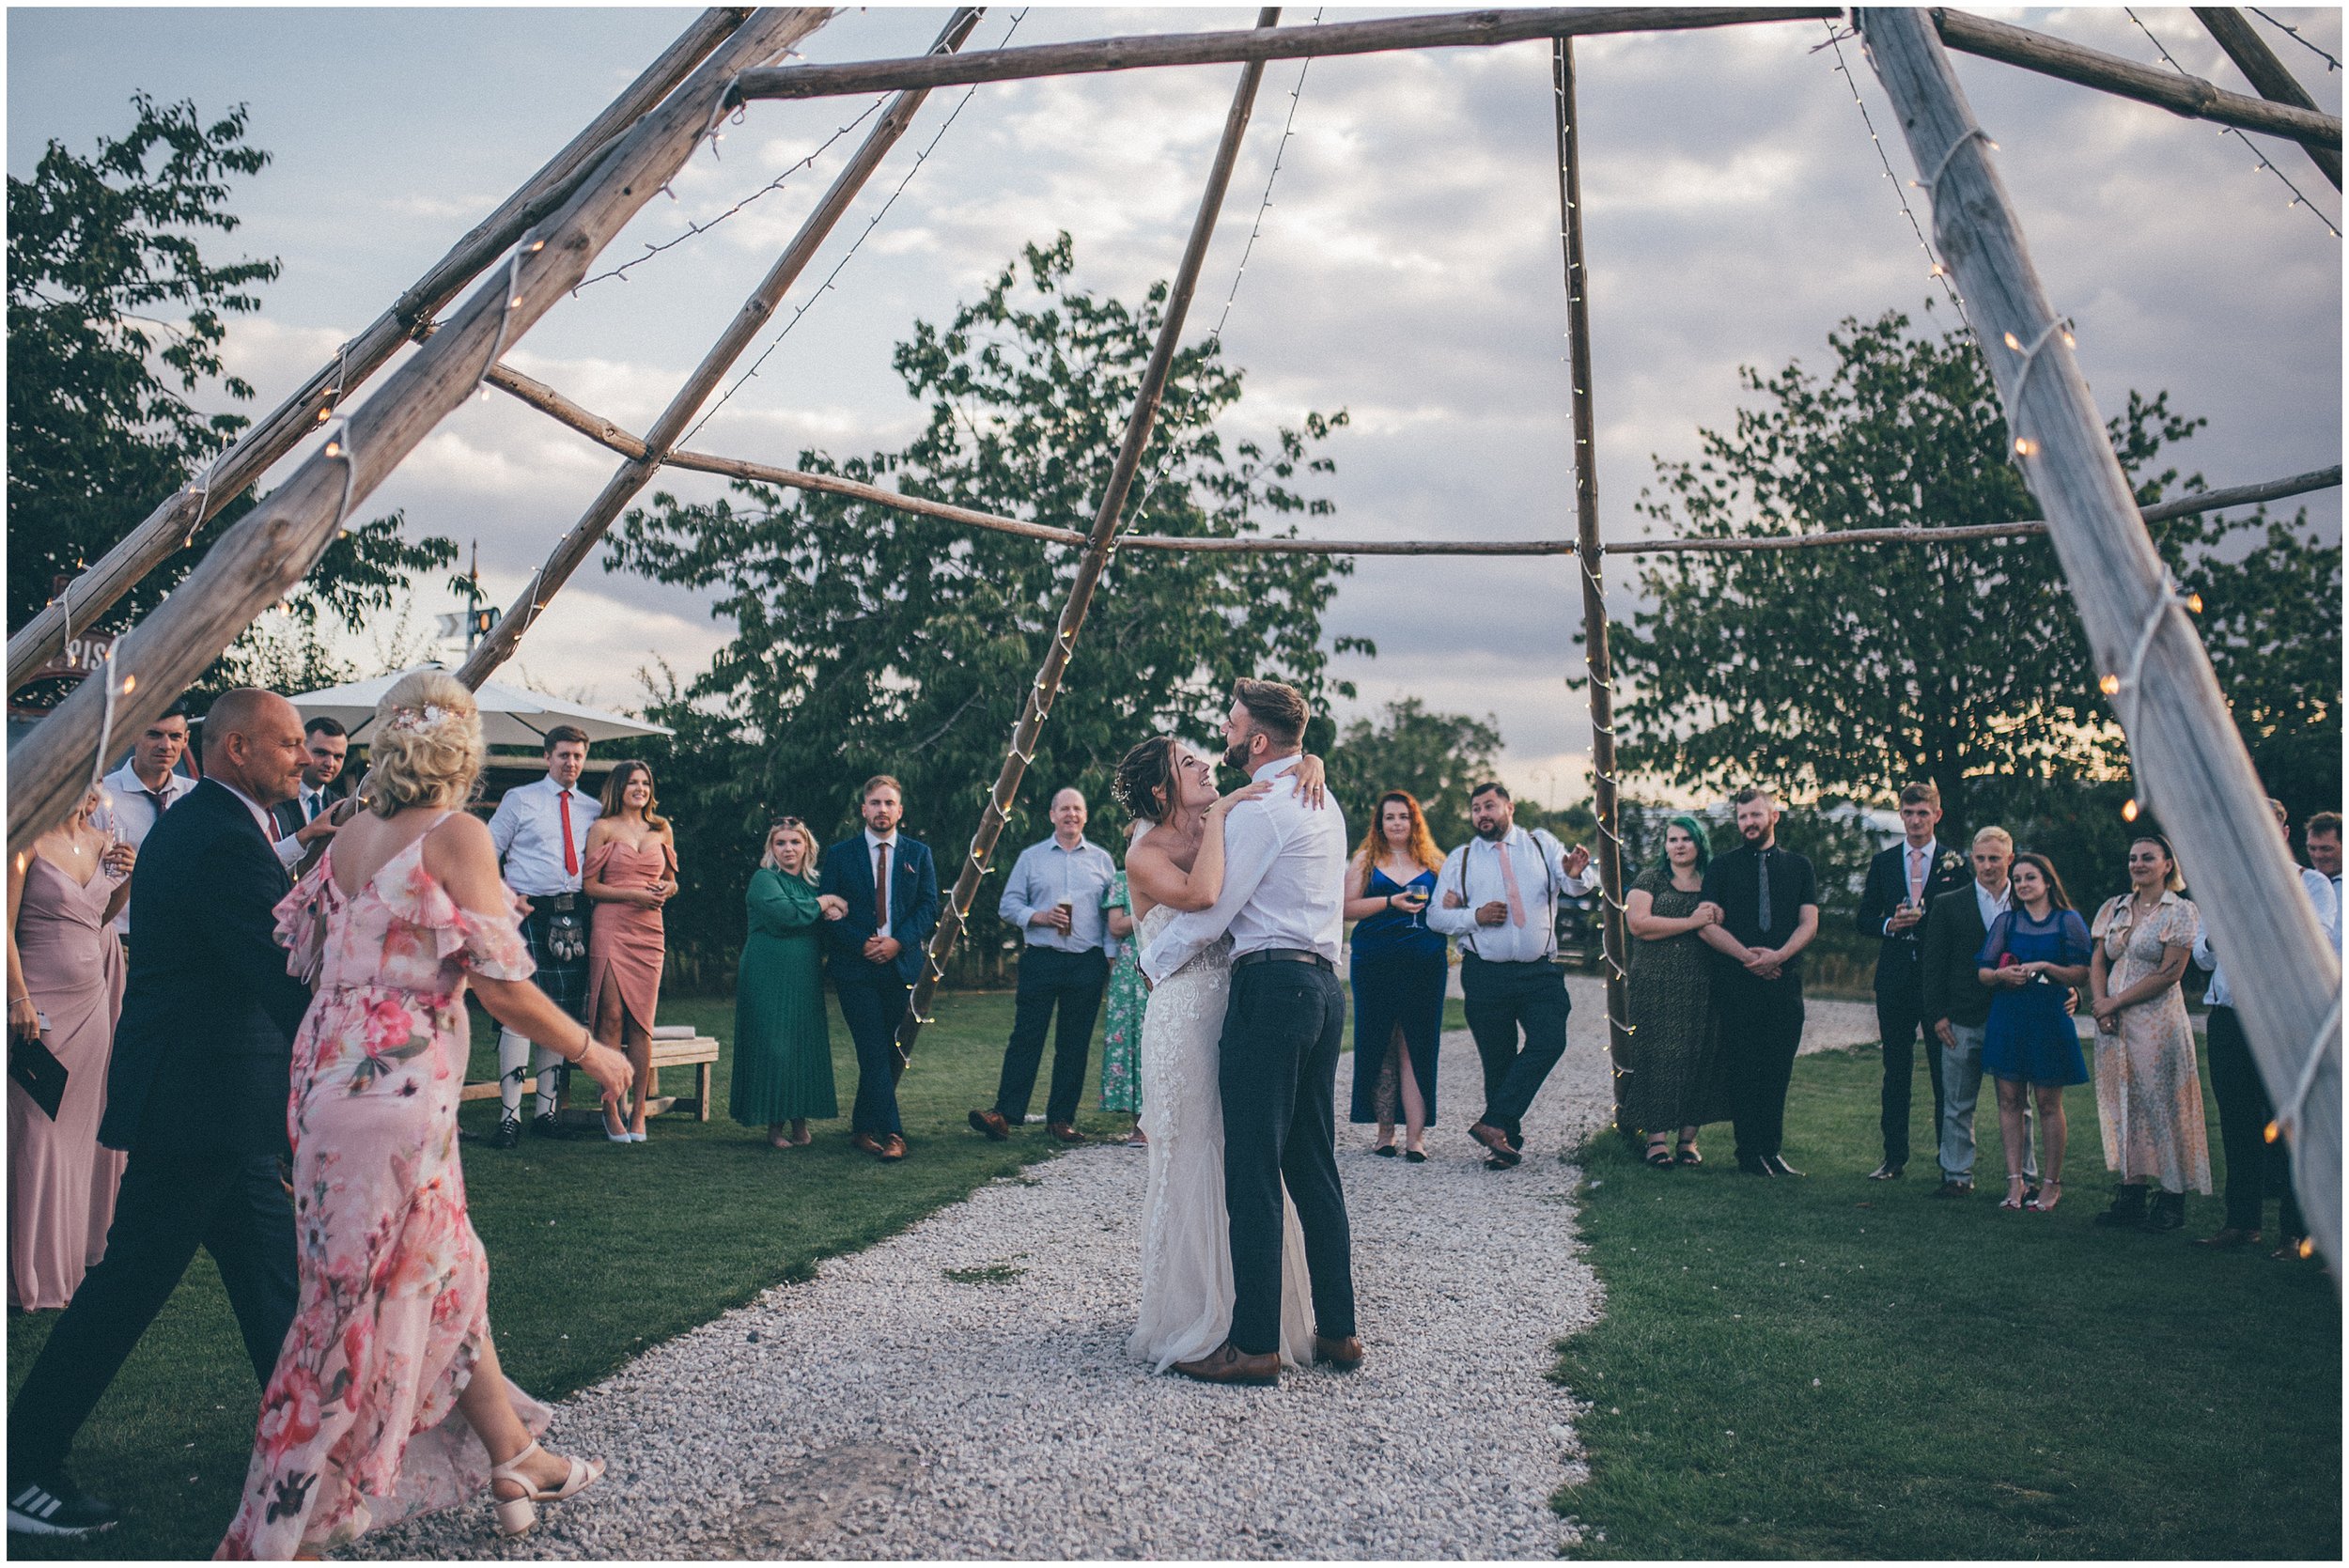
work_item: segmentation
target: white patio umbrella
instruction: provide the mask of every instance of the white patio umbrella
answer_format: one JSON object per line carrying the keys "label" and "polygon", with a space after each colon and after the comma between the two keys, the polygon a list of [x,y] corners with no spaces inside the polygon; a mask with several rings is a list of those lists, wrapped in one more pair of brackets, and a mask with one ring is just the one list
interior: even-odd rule
{"label": "white patio umbrella", "polygon": [[[486,745],[542,747],[546,730],[566,723],[583,731],[591,742],[671,734],[668,728],[628,716],[590,707],[497,681],[486,681],[475,691]],[[381,696],[412,670],[293,695],[289,699],[305,719],[329,716],[342,723],[354,740],[364,742]],[[444,667],[434,661],[415,668],[439,670]]]}

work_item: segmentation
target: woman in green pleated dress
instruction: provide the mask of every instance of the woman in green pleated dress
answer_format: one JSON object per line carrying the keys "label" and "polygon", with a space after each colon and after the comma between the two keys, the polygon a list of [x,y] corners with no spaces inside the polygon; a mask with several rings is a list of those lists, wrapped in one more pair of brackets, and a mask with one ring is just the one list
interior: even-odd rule
{"label": "woman in green pleated dress", "polygon": [[810,831],[798,818],[785,817],[771,829],[747,893],[748,933],[739,962],[729,1113],[739,1124],[766,1127],[769,1142],[776,1148],[802,1147],[814,1141],[807,1121],[838,1116],[832,1051],[821,979],[822,924],[846,915],[845,901],[817,893],[817,846]]}

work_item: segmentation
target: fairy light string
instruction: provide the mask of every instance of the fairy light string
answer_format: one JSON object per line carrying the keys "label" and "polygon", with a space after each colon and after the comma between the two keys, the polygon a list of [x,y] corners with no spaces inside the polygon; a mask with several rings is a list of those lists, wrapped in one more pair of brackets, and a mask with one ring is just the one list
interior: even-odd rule
{"label": "fairy light string", "polygon": [[2258,8],[2248,8],[2252,13],[2290,37],[2303,47],[2317,54],[2326,62],[2328,73],[2341,69],[2341,62],[2331,54],[2304,36],[2298,29]]}
{"label": "fairy light string", "polygon": [[[2292,194],[2293,198],[2287,207],[2306,207],[2337,240],[2342,237],[2342,230],[2317,207],[2282,170],[2271,162],[2254,142],[2237,127],[2223,127],[2222,133],[2233,136],[2254,154],[2258,165],[2276,177]],[[2154,46],[2166,63],[2182,75],[2190,75],[2139,16],[2133,8],[2123,7],[2123,11]]]}
{"label": "fairy light string", "polygon": [[1883,178],[1892,184],[1901,211],[1929,264],[1928,275],[1938,283],[1970,333],[1971,323],[1964,302],[1954,285],[1950,271],[1937,254],[1906,197],[1904,185],[1896,174],[1856,79],[1850,71],[1840,44],[1857,33],[1839,27],[1831,21],[1826,21],[1827,43],[1821,47],[1832,48],[1836,70],[1843,75],[1880,163]]}

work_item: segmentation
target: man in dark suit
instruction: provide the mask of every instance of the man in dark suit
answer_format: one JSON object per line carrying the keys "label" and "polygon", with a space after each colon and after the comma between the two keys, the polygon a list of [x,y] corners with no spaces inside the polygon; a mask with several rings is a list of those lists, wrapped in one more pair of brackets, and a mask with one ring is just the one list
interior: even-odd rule
{"label": "man in dark suit", "polygon": [[[1875,974],[1875,997],[1882,1052],[1880,1115],[1883,1158],[1870,1179],[1882,1180],[1900,1178],[1909,1157],[1909,1121],[1916,1041],[1930,1015],[1922,1011],[1921,954],[1933,901],[1966,885],[1968,875],[1965,859],[1935,839],[1935,829],[1942,814],[1937,788],[1930,783],[1910,783],[1902,787],[1897,798],[1905,841],[1876,854],[1871,864],[1856,917],[1860,935],[1881,940]],[[1943,1120],[1944,1094],[1934,1041],[1928,1037],[1926,1062],[1935,1107],[1933,1126],[1937,1139]]]}
{"label": "man in dark suit", "polygon": [[304,761],[295,796],[270,809],[281,838],[299,834],[310,822],[331,811],[350,791],[344,773],[349,743],[345,727],[332,717],[320,715],[308,720],[303,729]]}
{"label": "man in dark suit", "polygon": [[904,1158],[906,1149],[896,1099],[894,1038],[939,914],[939,890],[934,865],[926,846],[897,831],[902,814],[902,787],[889,775],[878,775],[865,783],[861,801],[863,831],[825,850],[820,865],[820,892],[845,900],[848,913],[827,924],[829,965],[843,1016],[852,1035],[859,1066],[859,1083],[852,1112],[852,1144],[888,1162]]}
{"label": "man in dark suit", "polygon": [[1801,1176],[1782,1157],[1784,1104],[1805,1019],[1799,956],[1817,933],[1818,910],[1815,874],[1809,859],[1777,846],[1774,835],[1780,809],[1769,789],[1749,785],[1733,798],[1735,823],[1743,842],[1739,847],[1713,858],[1705,872],[1701,897],[1724,910],[1721,922],[1700,928],[1698,935],[1716,954],[1713,1000],[1734,1116],[1738,1165],[1748,1174],[1768,1177]]}
{"label": "man in dark suit", "polygon": [[[1931,1196],[1948,1200],[1971,1195],[1976,1149],[1974,1123],[1983,1073],[1982,1055],[1992,996],[1980,982],[1977,960],[1992,922],[2010,907],[2009,874],[2014,855],[2013,839],[2004,829],[1990,825],[1974,834],[1970,854],[1972,880],[1933,900],[1924,926],[1920,964],[1921,1017],[1926,1022],[1928,1058],[1936,1063],[1943,1107],[1937,1125],[1941,1184]],[[2037,1192],[2035,1106],[2027,1095],[2024,1166],[2028,1203]]]}
{"label": "man in dark suit", "polygon": [[112,1054],[100,1142],[129,1154],[102,1260],[89,1271],[53,1329],[8,1412],[8,1529],[37,1534],[84,1535],[115,1523],[114,1512],[73,1483],[64,1466],[73,1437],[200,1248],[213,1254],[258,1381],[266,1385],[295,1312],[297,1293],[294,1216],[279,1170],[286,1150],[291,1040],[310,1000],[274,939],[272,909],[289,885],[263,823],[268,810],[293,794],[304,757],[300,715],[288,701],[268,691],[240,688],[215,700],[204,724],[204,781],[159,820],[143,844],[130,900],[137,933]]}

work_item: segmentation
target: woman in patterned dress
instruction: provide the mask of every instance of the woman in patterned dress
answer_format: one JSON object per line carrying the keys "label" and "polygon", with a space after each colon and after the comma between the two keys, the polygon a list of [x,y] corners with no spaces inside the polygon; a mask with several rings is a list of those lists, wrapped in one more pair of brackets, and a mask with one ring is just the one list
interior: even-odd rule
{"label": "woman in patterned dress", "polygon": [[[2094,917],[2090,987],[2097,1028],[2094,1068],[2100,1124],[2108,1166],[2123,1178],[2111,1207],[2094,1222],[2165,1232],[2183,1227],[2186,1189],[2212,1192],[2207,1141],[2194,1040],[2180,984],[2200,924],[2196,906],[2178,895],[2183,886],[2167,839],[2147,835],[2131,842],[2128,862],[2132,892],[2109,899]],[[2158,1194],[2148,1209],[2147,1184],[2157,1184]]]}
{"label": "woman in patterned dress", "polygon": [[1147,1145],[1140,1122],[1140,1041],[1148,995],[1139,969],[1139,949],[1126,873],[1120,869],[1102,901],[1109,934],[1120,942],[1118,955],[1112,964],[1107,990],[1101,1081],[1101,1110],[1133,1113],[1137,1120],[1126,1141],[1128,1146]]}
{"label": "woman in patterned dress", "polygon": [[1631,1027],[1617,1113],[1621,1126],[1646,1133],[1645,1161],[1660,1169],[1703,1163],[1697,1137],[1703,1123],[1720,1119],[1724,1109],[1710,1103],[1718,1097],[1710,957],[1698,933],[1722,917],[1720,906],[1702,899],[1703,877],[1711,854],[1704,826],[1691,815],[1669,818],[1663,832],[1664,862],[1641,871],[1626,897],[1626,926],[1637,941],[1631,952],[1626,1001]]}
{"label": "woman in patterned dress", "polygon": [[263,1397],[255,1448],[237,1514],[216,1555],[226,1559],[283,1559],[321,1553],[408,1514],[453,1505],[490,1487],[501,1532],[519,1535],[535,1522],[537,1502],[570,1497],[602,1475],[602,1464],[548,1454],[536,1441],[549,1412],[505,1379],[487,1317],[487,1265],[469,1217],[457,1149],[457,1108],[470,1045],[464,998],[469,982],[493,1017],[579,1064],[613,1099],[628,1086],[630,1066],[528,982],[531,965],[486,826],[462,811],[483,762],[480,724],[472,693],[443,672],[423,671],[398,681],[378,706],[366,804],[277,908],[279,938],[316,993],[293,1046],[290,1116],[299,1279],[298,1312]]}

